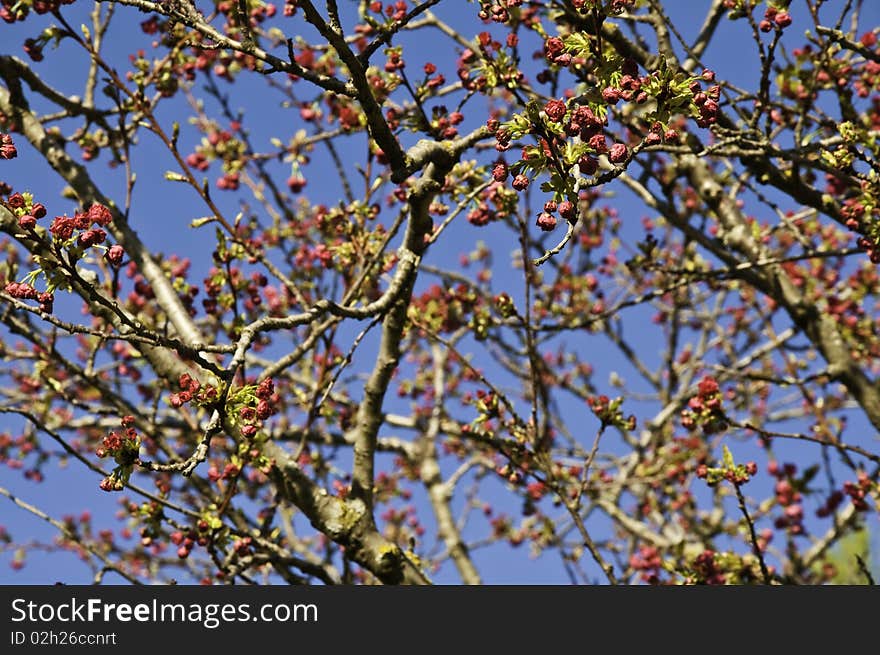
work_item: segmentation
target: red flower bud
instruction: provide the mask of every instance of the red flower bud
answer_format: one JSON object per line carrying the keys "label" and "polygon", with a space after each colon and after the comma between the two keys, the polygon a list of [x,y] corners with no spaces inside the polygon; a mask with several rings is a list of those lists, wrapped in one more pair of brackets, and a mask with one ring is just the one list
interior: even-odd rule
{"label": "red flower bud", "polygon": [[112,220],[112,214],[108,208],[98,203],[94,203],[88,210],[88,217],[92,223],[95,223],[103,227],[107,226]]}
{"label": "red flower bud", "polygon": [[18,222],[19,227],[26,230],[30,230],[34,228],[36,224],[36,218],[32,215],[26,214],[19,217]]}
{"label": "red flower bud", "polygon": [[788,12],[784,11],[776,14],[774,21],[779,28],[784,28],[791,24],[792,20],[791,16]]}
{"label": "red flower bud", "polygon": [[619,89],[612,87],[606,87],[602,92],[602,97],[605,102],[612,105],[616,104],[620,99],[621,95]]}
{"label": "red flower bud", "polygon": [[621,143],[616,143],[611,146],[608,156],[611,163],[620,163],[626,160],[628,154],[628,150],[625,144]]}
{"label": "red flower bud", "polygon": [[121,245],[116,244],[116,245],[111,246],[107,253],[107,258],[113,266],[119,266],[122,262],[125,255],[125,251]]}
{"label": "red flower bud", "polygon": [[263,399],[269,399],[274,393],[274,386],[273,382],[271,378],[266,378],[258,385],[255,394],[258,398]]}
{"label": "red flower bud", "polygon": [[12,138],[9,134],[0,133],[0,159],[4,159],[8,160],[17,157],[17,151]]}
{"label": "red flower bud", "polygon": [[560,214],[565,220],[572,221],[575,217],[575,206],[571,201],[565,200],[559,203],[558,208]]}
{"label": "red flower bud", "polygon": [[502,182],[506,180],[508,176],[508,169],[505,163],[498,163],[493,167],[492,171],[492,175],[493,179],[497,182]]}
{"label": "red flower bud", "polygon": [[264,420],[268,418],[272,415],[273,411],[272,407],[267,400],[261,400],[258,404],[256,410],[256,414],[259,419]]}
{"label": "red flower bud", "polygon": [[547,102],[544,108],[545,113],[550,120],[554,122],[558,122],[562,120],[566,113],[566,106],[564,101],[555,99]]}
{"label": "red flower bud", "polygon": [[580,172],[586,175],[591,175],[595,173],[598,167],[598,161],[594,157],[584,154],[577,161]]}
{"label": "red flower bud", "polygon": [[556,227],[557,223],[557,219],[553,215],[546,212],[542,212],[538,217],[536,224],[542,231],[551,231]]}

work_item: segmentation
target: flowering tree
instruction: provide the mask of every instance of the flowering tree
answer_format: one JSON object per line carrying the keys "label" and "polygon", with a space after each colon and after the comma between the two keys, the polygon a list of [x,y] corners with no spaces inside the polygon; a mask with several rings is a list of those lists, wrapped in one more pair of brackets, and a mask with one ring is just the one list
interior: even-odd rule
{"label": "flowering tree", "polygon": [[[1,538],[15,568],[26,564],[28,547],[75,551],[100,579],[110,571],[130,581],[384,583],[483,582],[486,561],[519,547],[559,564],[557,581],[620,583],[817,583],[834,577],[835,547],[877,517],[880,411],[878,285],[880,254],[880,60],[876,6],[856,0],[716,0],[676,4],[657,0],[288,1],[281,7],[258,0],[105,0],[2,0],[5,45],[24,44],[24,53],[0,55],[0,182],[2,363],[0,393],[0,494],[58,528],[57,540],[38,544],[18,532],[8,504]],[[58,461],[82,468],[81,487],[61,490],[83,508],[108,492],[120,500],[116,517],[50,515],[10,487],[13,472],[48,488]],[[50,190],[44,175],[17,173],[40,159],[64,182],[63,198]],[[64,69],[64,88],[52,81],[43,57]],[[857,554],[856,578],[871,580],[868,561]]]}

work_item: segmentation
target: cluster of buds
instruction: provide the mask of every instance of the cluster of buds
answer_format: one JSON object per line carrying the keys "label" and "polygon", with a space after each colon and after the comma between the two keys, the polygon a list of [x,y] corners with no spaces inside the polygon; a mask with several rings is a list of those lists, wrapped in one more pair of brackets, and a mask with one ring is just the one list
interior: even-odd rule
{"label": "cluster of buds", "polygon": [[[106,249],[106,258],[115,268],[121,265],[126,253],[121,245],[113,245],[109,249],[102,245],[107,239],[106,227],[112,222],[113,217],[111,211],[101,203],[93,203],[88,210],[76,213],[72,216],[56,216],[48,229],[56,241],[69,242],[74,238],[75,233],[79,231],[72,243],[81,248],[96,246]],[[33,201],[31,194],[13,193],[4,204],[18,217],[19,227],[33,234],[38,220],[46,216],[47,211],[44,205]]]}
{"label": "cluster of buds", "polygon": [[[402,0],[398,0],[394,4],[390,3],[384,7],[385,14],[391,22],[401,21],[406,16],[407,8],[406,2]],[[380,15],[383,11],[383,3],[378,0],[372,0],[369,5],[369,10]],[[289,3],[294,5],[298,4],[294,1]]]}
{"label": "cluster of buds", "polygon": [[570,223],[575,223],[577,217],[575,204],[568,200],[564,200],[558,203],[554,199],[544,203],[543,210],[539,215],[536,224],[542,231],[551,231],[557,226],[557,220],[554,214],[558,211],[560,216]]}
{"label": "cluster of buds", "polygon": [[[510,149],[511,145],[511,134],[505,129],[501,129],[499,120],[496,118],[491,118],[487,120],[486,126],[488,131],[496,140],[495,148],[500,152]],[[495,169],[493,169],[493,177],[498,180]],[[506,179],[506,173],[502,179]]]}
{"label": "cluster of buds", "polygon": [[566,51],[566,47],[564,42],[561,38],[553,36],[545,40],[543,50],[545,58],[551,63],[562,67],[566,67],[571,64],[572,58],[572,54]]}
{"label": "cluster of buds", "polygon": [[707,548],[695,558],[692,564],[693,573],[695,578],[694,582],[709,585],[724,585],[727,581],[723,567],[719,565],[715,552]]}
{"label": "cluster of buds", "polygon": [[207,474],[208,479],[213,482],[217,482],[219,480],[231,479],[237,477],[241,470],[239,466],[234,463],[230,462],[224,466],[222,473],[216,466],[209,467]]}
{"label": "cluster of buds", "polygon": [[771,31],[775,27],[780,30],[784,29],[792,23],[792,18],[789,12],[784,10],[780,10],[772,5],[768,5],[765,11],[764,17],[759,23],[759,29],[766,33]]}
{"label": "cluster of buds", "polygon": [[555,211],[556,205],[555,201],[548,201],[544,206],[544,210],[538,216],[536,222],[536,226],[543,231],[552,231],[557,226],[557,220],[553,213]]}
{"label": "cluster of buds", "polygon": [[567,113],[567,107],[564,100],[556,99],[552,99],[546,103],[544,107],[544,112],[549,120],[555,123],[561,122]]}
{"label": "cluster of buds", "polygon": [[635,430],[637,422],[635,416],[631,415],[625,418],[620,408],[623,400],[622,397],[611,399],[604,395],[598,396],[590,396],[587,401],[592,411],[602,423],[603,427],[608,426],[614,426],[624,430],[630,431]]}
{"label": "cluster of buds", "polygon": [[727,427],[727,419],[723,411],[721,393],[717,382],[713,377],[706,375],[698,385],[698,394],[690,399],[688,403],[688,409],[684,410],[681,415],[682,424],[686,429],[691,430],[701,427],[705,435],[717,433]]}
{"label": "cluster of buds", "polygon": [[438,73],[436,65],[431,62],[426,62],[423,68],[426,77],[424,84],[428,89],[434,89],[438,88],[444,84],[446,80],[444,75],[442,73]]}
{"label": "cluster of buds", "polygon": [[187,373],[184,373],[179,376],[178,383],[181,391],[173,394],[169,397],[169,402],[173,408],[178,408],[195,400],[197,404],[202,405],[212,402],[217,396],[217,388],[209,384],[204,386],[197,380]]}
{"label": "cluster of buds", "polygon": [[528,497],[531,501],[537,501],[541,500],[548,490],[547,485],[542,481],[537,480],[527,484],[526,489]]}
{"label": "cluster of buds", "polygon": [[499,0],[496,2],[481,2],[481,9],[478,14],[479,18],[484,21],[491,20],[497,23],[505,23],[509,21],[511,16],[508,7],[517,7],[521,5],[524,0]]}
{"label": "cluster of buds", "polygon": [[627,102],[633,101],[637,104],[644,104],[648,99],[648,93],[642,88],[648,79],[647,77],[639,77],[637,64],[632,59],[628,59],[623,62],[621,69],[622,75],[616,86],[608,86],[603,89],[601,93],[603,100],[610,105],[614,105],[621,99]]}
{"label": "cluster of buds", "polygon": [[11,282],[6,285],[5,291],[11,296],[20,300],[35,300],[39,294],[32,286],[23,282]]}
{"label": "cluster of buds", "polygon": [[[564,130],[567,135],[571,137],[579,136],[582,141],[589,143],[600,154],[604,152],[604,148],[597,148],[594,141],[590,141],[597,135],[601,136],[603,128],[607,123],[607,118],[600,118],[588,105],[581,105],[569,114],[569,120],[564,123]],[[604,137],[602,140],[604,145]]]}
{"label": "cluster of buds", "polygon": [[578,137],[585,143],[589,145],[594,154],[583,153],[576,162],[581,173],[585,175],[593,175],[598,169],[597,155],[606,155],[611,163],[616,164],[624,163],[629,155],[629,150],[625,144],[618,142],[608,147],[603,130],[607,123],[607,118],[600,118],[588,105],[582,105],[570,113],[568,121],[563,126],[566,135],[570,137]]}
{"label": "cluster of buds", "polygon": [[774,488],[776,502],[783,508],[783,515],[777,518],[774,523],[775,529],[787,529],[790,534],[795,535],[803,534],[804,530],[803,522],[804,514],[802,502],[801,484],[793,478],[798,470],[794,464],[787,463],[781,467],[775,460],[768,465],[768,472],[778,479]]}
{"label": "cluster of buds", "polygon": [[247,438],[251,438],[256,435],[263,422],[275,414],[278,397],[275,391],[273,382],[271,378],[266,378],[257,385],[254,391],[254,395],[257,401],[255,405],[250,404],[242,406],[239,410],[239,417],[244,423],[241,429],[242,435]]}
{"label": "cluster of buds", "polygon": [[448,111],[445,105],[440,105],[433,108],[432,113],[432,119],[430,125],[432,131],[443,139],[450,139],[455,138],[458,134],[458,130],[457,126],[463,122],[464,116],[461,112],[455,111]]}
{"label": "cluster of buds", "polygon": [[121,265],[125,255],[123,247],[117,244],[107,248],[101,245],[106,241],[107,233],[104,229],[112,222],[113,218],[111,211],[105,206],[99,203],[93,203],[87,211],[77,212],[72,217],[66,215],[56,216],[51,225],[49,231],[57,241],[67,242],[73,238],[76,231],[80,230],[75,239],[76,246],[83,248],[94,246],[99,246],[106,251],[105,257],[112,266],[117,267]]}
{"label": "cluster of buds", "polygon": [[726,480],[732,484],[739,485],[747,483],[757,472],[757,464],[751,460],[745,464],[735,464],[732,454],[725,445],[722,466],[718,467],[710,467],[705,464],[698,465],[695,472],[698,478],[705,479],[707,483],[711,486],[718,484],[721,480]]}
{"label": "cluster of buds", "polygon": [[86,212],[76,212],[72,218],[66,215],[56,216],[49,230],[55,238],[62,241],[66,241],[72,237],[75,230],[83,230],[78,239],[79,245],[89,246],[103,242],[107,233],[102,229],[112,223],[112,215],[108,208],[98,203],[94,203]]}
{"label": "cluster of buds", "polygon": [[496,474],[511,484],[517,485],[524,481],[524,471],[519,470],[513,465],[509,463],[504,463],[506,464],[496,466],[494,470]]}
{"label": "cluster of buds", "polygon": [[240,539],[235,540],[232,545],[233,549],[238,556],[245,557],[251,553],[251,548],[253,544],[253,539],[249,535]]}
{"label": "cluster of buds", "polygon": [[213,518],[214,525],[206,519],[199,519],[195,529],[190,529],[185,533],[179,530],[174,532],[169,535],[169,539],[173,545],[178,546],[177,555],[179,559],[186,559],[196,544],[203,547],[207,546],[211,539],[211,530],[222,525],[219,519]]}
{"label": "cluster of buds", "polygon": [[848,481],[844,483],[843,489],[845,494],[849,496],[855,509],[862,512],[867,511],[868,507],[866,499],[868,494],[875,485],[864,471],[859,471],[857,478],[857,482]]}
{"label": "cluster of buds", "polygon": [[510,295],[506,293],[502,293],[495,296],[493,299],[494,306],[497,312],[504,318],[508,318],[515,315],[516,309],[514,302]]}
{"label": "cluster of buds", "polygon": [[39,304],[39,311],[47,313],[51,313],[53,309],[54,298],[54,294],[50,292],[39,292],[33,287],[26,283],[20,283],[12,282],[5,285],[4,291],[14,298],[22,300],[37,300]]}
{"label": "cluster of buds", "polygon": [[8,160],[17,157],[17,151],[12,138],[9,134],[0,133],[0,159],[4,159]]}
{"label": "cluster of buds", "polygon": [[659,574],[663,566],[663,562],[658,547],[646,545],[641,545],[636,553],[634,553],[630,556],[629,565],[634,571],[639,571],[641,580],[649,584],[659,584],[660,581]]}
{"label": "cluster of buds", "polygon": [[177,555],[179,559],[186,559],[189,555],[196,542],[196,535],[190,532],[185,535],[182,531],[174,531],[169,537],[172,544],[178,546]]}
{"label": "cluster of buds", "polygon": [[27,193],[23,194],[17,192],[10,195],[6,202],[7,206],[18,219],[18,226],[27,231],[32,231],[36,225],[37,220],[45,216],[46,212],[45,206],[38,202],[34,202],[31,194]]}
{"label": "cluster of buds", "polygon": [[96,455],[100,458],[112,457],[117,465],[111,474],[102,480],[99,486],[103,491],[119,491],[123,489],[131,474],[133,467],[139,458],[139,450],[141,443],[141,439],[134,427],[135,420],[133,416],[124,416],[122,420],[123,433],[112,431],[103,439],[101,446],[96,449]]}
{"label": "cluster of buds", "polygon": [[[700,117],[696,119],[697,126],[705,128],[716,123],[718,118],[720,93],[720,86],[715,84],[703,91],[702,86],[699,80],[695,78],[690,85],[690,90],[693,95],[693,101],[700,113]],[[705,69],[701,76],[703,81],[710,83],[715,81],[715,73],[711,70]]]}
{"label": "cluster of buds", "polygon": [[880,214],[880,210],[875,206],[866,207],[861,197],[847,199],[844,203],[840,213],[846,220],[845,225],[858,234],[857,245],[867,253],[871,262],[880,265],[880,223],[877,219]]}
{"label": "cluster of buds", "polygon": [[493,391],[476,390],[476,398],[475,405],[480,414],[480,419],[485,420],[499,416],[499,401],[497,396]]}
{"label": "cluster of buds", "polygon": [[652,125],[649,132],[645,137],[645,144],[649,146],[659,144],[664,141],[671,142],[675,142],[679,137],[679,133],[677,130],[670,128],[664,129],[663,124],[656,120]]}
{"label": "cluster of buds", "polygon": [[71,5],[76,0],[37,0],[33,2],[17,2],[14,0],[0,0],[0,19],[7,23],[11,24],[17,21],[24,21],[32,10],[39,15],[43,15],[52,12],[57,12],[62,5]]}
{"label": "cluster of buds", "polygon": [[222,190],[237,191],[240,185],[240,175],[236,172],[228,172],[219,177],[216,181],[216,185],[218,189]]}

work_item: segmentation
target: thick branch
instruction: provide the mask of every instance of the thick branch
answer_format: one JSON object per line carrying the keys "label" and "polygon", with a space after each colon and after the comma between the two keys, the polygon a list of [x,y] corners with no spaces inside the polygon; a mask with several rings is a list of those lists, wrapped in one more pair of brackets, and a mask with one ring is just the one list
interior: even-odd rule
{"label": "thick branch", "polygon": [[[413,275],[404,291],[385,317],[380,345],[375,365],[365,387],[363,400],[358,411],[356,423],[358,430],[354,448],[354,463],[352,485],[352,494],[362,499],[372,511],[374,467],[373,461],[377,435],[382,422],[382,408],[384,396],[400,357],[400,348],[406,321],[407,311],[415,278]],[[430,231],[431,221],[427,211],[428,204],[441,187],[446,171],[431,164],[415,185],[410,198],[411,215],[402,249],[419,254],[424,246],[424,240]]]}
{"label": "thick branch", "polygon": [[362,500],[357,498],[343,499],[328,494],[326,490],[317,486],[299,467],[290,455],[279,446],[270,442],[264,446],[264,451],[274,462],[272,477],[283,497],[301,509],[315,528],[346,548],[346,556],[373,573],[385,584],[428,584],[428,580],[422,571],[410,561],[397,545],[387,540],[375,529],[371,513]]}
{"label": "thick branch", "polygon": [[442,539],[452,560],[464,584],[475,585],[481,584],[481,578],[471,558],[452,513],[450,504],[457,476],[452,476],[444,483],[438,462],[436,440],[441,428],[445,384],[444,380],[445,356],[438,345],[434,345],[432,349],[434,357],[434,392],[435,403],[428,429],[420,441],[421,453],[418,465],[422,482],[426,487],[437,523],[438,536]]}

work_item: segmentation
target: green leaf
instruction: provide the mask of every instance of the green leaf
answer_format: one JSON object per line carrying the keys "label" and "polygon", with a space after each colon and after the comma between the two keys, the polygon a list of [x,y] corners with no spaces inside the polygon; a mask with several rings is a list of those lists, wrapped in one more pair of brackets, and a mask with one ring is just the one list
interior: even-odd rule
{"label": "green leaf", "polygon": [[735,464],[733,456],[731,452],[725,444],[723,447],[723,464],[725,468],[730,469],[735,468]]}
{"label": "green leaf", "polygon": [[804,472],[802,478],[802,483],[805,488],[815,477],[818,473],[820,469],[819,465],[818,464],[808,467]]}

